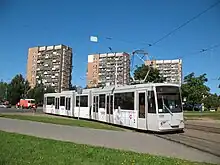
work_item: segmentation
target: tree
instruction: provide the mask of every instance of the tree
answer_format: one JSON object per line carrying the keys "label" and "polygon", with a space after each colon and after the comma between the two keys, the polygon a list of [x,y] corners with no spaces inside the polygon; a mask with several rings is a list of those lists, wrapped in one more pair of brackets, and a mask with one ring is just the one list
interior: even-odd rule
{"label": "tree", "polygon": [[216,94],[210,94],[210,95],[205,98],[204,97],[203,103],[204,101],[204,106],[209,109],[212,108],[217,109],[220,105],[220,99],[218,95]]}
{"label": "tree", "polygon": [[144,65],[142,65],[138,67],[137,68],[134,72],[134,78],[137,80],[144,80],[144,79],[146,75],[150,68],[150,71],[148,75],[148,77],[147,77],[145,82],[161,83],[165,81],[165,78],[162,77],[157,69],[149,66],[147,66],[143,64]]}
{"label": "tree", "polygon": [[55,91],[53,87],[49,86],[45,87],[41,82],[40,84],[38,84],[28,92],[28,98],[32,98],[35,99],[36,103],[36,104],[41,105],[43,104],[44,94],[47,93],[54,93]]}
{"label": "tree", "polygon": [[5,82],[1,81],[0,84],[0,101],[7,100],[8,98],[8,84]]}
{"label": "tree", "polygon": [[44,88],[45,89],[44,93],[55,93],[55,89],[51,86],[47,86],[46,89]]}
{"label": "tree", "polygon": [[190,73],[190,74],[184,77],[184,83],[183,83],[181,88],[182,90],[182,97],[185,98],[186,98],[186,103],[191,104],[193,107],[193,111],[196,104],[201,104],[203,100],[204,97],[209,95],[210,88],[205,85],[205,83],[209,80],[206,78],[206,74],[203,74],[197,77],[196,77],[194,73]]}
{"label": "tree", "polygon": [[29,88],[30,88],[28,83],[25,80],[21,74],[19,74],[15,76],[11,81],[8,87],[8,94],[9,102],[13,105],[17,103],[21,98],[25,96],[25,91],[26,93]]}

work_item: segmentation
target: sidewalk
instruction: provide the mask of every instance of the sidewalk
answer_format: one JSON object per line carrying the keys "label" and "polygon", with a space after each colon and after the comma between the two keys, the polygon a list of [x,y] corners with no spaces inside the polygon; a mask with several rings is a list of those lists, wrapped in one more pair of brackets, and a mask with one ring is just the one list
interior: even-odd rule
{"label": "sidewalk", "polygon": [[149,134],[130,132],[124,132],[104,130],[98,130],[86,128],[60,125],[41,123],[29,121],[24,121],[12,119],[0,118],[0,130],[18,133],[40,137],[58,140],[67,141],[73,142],[81,144],[87,144],[106,147],[133,151],[143,153],[147,153],[155,155],[160,155],[165,156],[176,157],[193,161],[207,162],[214,163],[220,163],[220,158],[182,145],[159,138]]}

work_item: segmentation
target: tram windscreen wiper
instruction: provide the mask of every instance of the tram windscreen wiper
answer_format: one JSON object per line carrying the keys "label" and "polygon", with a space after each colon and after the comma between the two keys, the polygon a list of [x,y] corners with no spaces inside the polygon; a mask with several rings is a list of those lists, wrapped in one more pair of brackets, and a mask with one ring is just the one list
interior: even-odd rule
{"label": "tram windscreen wiper", "polygon": [[173,114],[171,110],[165,105],[163,95],[162,98],[163,109],[167,109],[169,113],[173,116]]}

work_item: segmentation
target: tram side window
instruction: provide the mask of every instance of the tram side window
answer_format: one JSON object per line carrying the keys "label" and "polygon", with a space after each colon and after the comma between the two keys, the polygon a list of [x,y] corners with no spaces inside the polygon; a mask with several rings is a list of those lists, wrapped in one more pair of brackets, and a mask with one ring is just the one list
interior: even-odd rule
{"label": "tram side window", "polygon": [[110,114],[113,114],[113,96],[111,94],[110,101]]}
{"label": "tram side window", "polygon": [[107,114],[109,114],[109,105],[110,107],[109,100],[109,96],[107,96],[107,101],[106,99],[107,105],[106,104]]}
{"label": "tram side window", "polygon": [[65,106],[65,97],[63,96],[61,97],[60,98],[60,106]]}
{"label": "tram side window", "polygon": [[46,101],[46,105],[54,105],[55,99],[55,97],[47,97]]}
{"label": "tram side window", "polygon": [[105,108],[105,94],[100,94],[99,97],[99,108]]}
{"label": "tram side window", "polygon": [[145,93],[139,93],[139,118],[145,118]]}
{"label": "tram side window", "polygon": [[[80,96],[80,107],[88,107],[88,96]],[[76,106],[79,106],[79,96],[76,96]]]}
{"label": "tram side window", "polygon": [[96,109],[95,108],[96,102],[96,98],[97,97],[93,96],[93,111],[94,113]]}
{"label": "tram side window", "polygon": [[98,108],[99,104],[98,106],[99,102],[98,104],[99,98],[99,96],[95,96],[96,98],[96,113],[98,113]]}
{"label": "tram side window", "polygon": [[55,107],[55,109],[59,109],[59,98],[56,98]]}
{"label": "tram side window", "polygon": [[79,106],[79,96],[76,96],[76,106]]}
{"label": "tram side window", "polygon": [[66,110],[70,110],[70,108],[71,98],[66,98]]}
{"label": "tram side window", "polygon": [[114,108],[117,109],[118,109],[118,107],[122,104],[122,100],[119,98],[121,98],[121,94],[119,93],[115,93],[114,96]]}
{"label": "tram side window", "polygon": [[154,91],[148,91],[148,113],[156,113],[155,98]]}
{"label": "tram side window", "polygon": [[114,98],[115,96],[114,101],[114,107],[117,109],[119,105],[121,109],[128,110],[134,110],[134,92],[126,92],[124,93],[115,93]]}

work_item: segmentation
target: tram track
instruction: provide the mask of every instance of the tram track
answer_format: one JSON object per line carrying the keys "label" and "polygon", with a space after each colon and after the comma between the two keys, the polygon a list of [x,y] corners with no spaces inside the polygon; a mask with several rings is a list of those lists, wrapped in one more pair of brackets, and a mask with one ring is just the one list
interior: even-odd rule
{"label": "tram track", "polygon": [[216,134],[215,136],[213,133],[209,140],[208,135],[209,133],[206,132],[207,135],[205,137],[203,132],[202,131],[200,135],[197,131],[194,135],[186,130],[186,132],[185,133],[171,134],[155,134],[155,136],[174,142],[199,150],[203,152],[205,152],[211,154],[215,156],[220,157],[220,140],[218,136],[220,136],[220,135]]}
{"label": "tram track", "polygon": [[216,127],[211,127],[202,125],[194,124],[186,124],[185,127],[187,129],[197,130],[202,131],[213,133],[220,134],[220,128]]}

